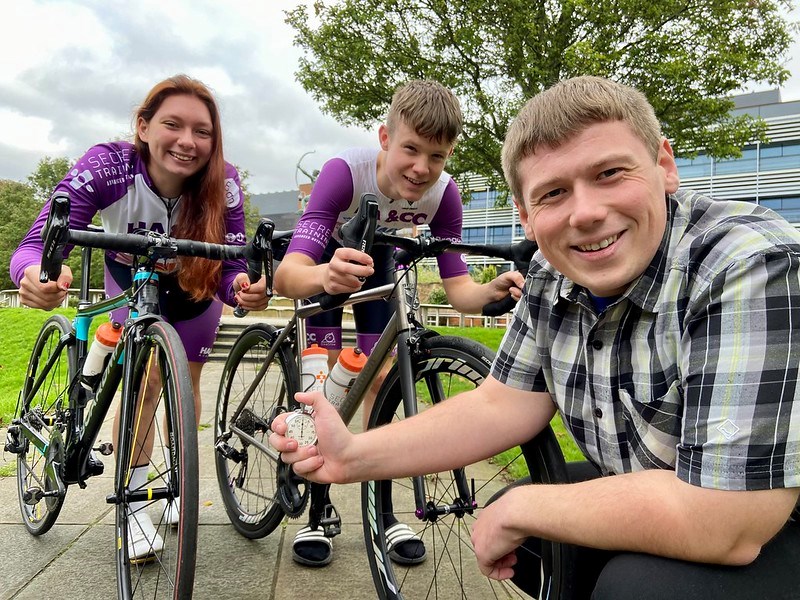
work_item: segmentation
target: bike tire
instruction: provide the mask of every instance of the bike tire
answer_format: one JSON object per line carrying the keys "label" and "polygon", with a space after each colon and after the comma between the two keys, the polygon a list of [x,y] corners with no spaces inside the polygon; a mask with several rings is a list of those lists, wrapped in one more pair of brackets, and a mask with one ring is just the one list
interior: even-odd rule
{"label": "bike tire", "polygon": [[[198,519],[198,478],[197,429],[192,381],[185,350],[177,333],[171,325],[162,321],[154,321],[147,326],[135,347],[135,354],[129,380],[123,382],[123,398],[131,398],[122,406],[117,444],[117,467],[115,476],[116,508],[116,554],[118,598],[191,598],[193,590],[196,561]],[[155,549],[147,561],[132,562],[129,557],[128,539],[131,534],[129,516],[138,523],[143,522],[145,513],[150,518],[164,546],[161,550]],[[148,470],[148,481],[137,488],[129,488],[131,468],[141,464],[144,459]],[[167,503],[173,501],[180,507],[177,526],[167,522]],[[130,509],[131,494],[145,493],[145,508]],[[143,415],[137,408],[150,405],[155,412],[152,418]],[[150,381],[152,403],[142,401]],[[153,446],[148,455],[142,448],[151,439]],[[153,500],[146,500],[152,494]]]}
{"label": "bike tire", "polygon": [[225,363],[218,393],[215,417],[215,462],[219,488],[227,514],[234,528],[243,536],[250,539],[258,539],[269,535],[283,519],[284,513],[276,497],[278,481],[277,468],[277,451],[272,456],[262,451],[231,430],[232,424],[247,432],[269,449],[269,432],[264,425],[277,406],[292,410],[298,406],[293,396],[300,387],[294,353],[288,343],[277,349],[264,377],[233,424],[231,419],[245,393],[262,366],[277,335],[277,329],[267,324],[254,324],[245,329],[236,340]]}
{"label": "bike tire", "polygon": [[[396,600],[417,600],[421,598],[522,598],[528,596],[508,581],[499,582],[484,577],[478,569],[471,542],[471,525],[479,511],[518,476],[509,474],[510,465],[524,463],[534,482],[566,481],[566,466],[555,436],[549,426],[537,438],[515,449],[504,466],[488,461],[453,471],[427,475],[422,478],[427,502],[440,507],[477,502],[475,510],[440,514],[434,519],[415,514],[412,478],[391,481],[370,481],[362,483],[362,519],[370,567],[378,598]],[[480,384],[489,373],[494,351],[469,339],[450,336],[434,336],[421,339],[411,354],[418,394],[429,394],[433,403]],[[427,556],[423,563],[403,567],[393,562],[387,551],[382,510],[388,494],[392,496],[395,517],[410,526],[425,544]],[[404,418],[398,368],[395,364],[378,393],[368,427],[373,428]],[[556,544],[543,543],[546,547],[544,569],[549,598],[561,598],[567,554],[572,548]],[[426,407],[418,401],[421,411]]]}
{"label": "bike tire", "polygon": [[[17,483],[19,503],[23,521],[28,531],[36,536],[46,533],[54,524],[61,510],[66,492],[66,486],[63,494],[44,498],[32,505],[25,502],[24,498],[26,491],[37,487],[49,493],[57,485],[47,473],[47,466],[51,460],[63,466],[64,442],[61,438],[59,427],[53,426],[63,418],[61,411],[69,406],[69,389],[75,378],[77,367],[76,349],[74,343],[69,343],[58,350],[58,342],[64,336],[73,336],[73,327],[63,315],[53,315],[45,321],[34,344],[24,382],[19,410],[16,419],[23,420],[48,438],[50,442],[47,457],[39,452],[20,433],[17,460]],[[34,382],[51,359],[53,364],[37,393],[29,398]]]}

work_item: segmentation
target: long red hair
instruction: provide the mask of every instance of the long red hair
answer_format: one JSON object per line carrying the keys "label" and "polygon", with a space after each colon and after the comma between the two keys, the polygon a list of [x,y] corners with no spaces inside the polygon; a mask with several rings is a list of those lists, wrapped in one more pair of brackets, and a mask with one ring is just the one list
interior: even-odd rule
{"label": "long red hair", "polygon": [[[212,147],[209,160],[205,167],[185,181],[177,220],[172,229],[172,235],[176,237],[223,244],[225,231],[224,223],[226,206],[225,191],[225,164],[222,148],[222,133],[218,107],[210,90],[201,82],[182,74],[165,79],[152,88],[134,116],[134,123],[141,118],[147,122],[151,120],[166,98],[177,95],[187,95],[196,97],[208,107],[212,124]],[[221,278],[221,262],[195,257],[181,257],[179,261],[178,278],[179,285],[194,300],[210,299],[215,295]],[[136,133],[134,143],[137,151],[148,166],[150,161],[149,147]]]}

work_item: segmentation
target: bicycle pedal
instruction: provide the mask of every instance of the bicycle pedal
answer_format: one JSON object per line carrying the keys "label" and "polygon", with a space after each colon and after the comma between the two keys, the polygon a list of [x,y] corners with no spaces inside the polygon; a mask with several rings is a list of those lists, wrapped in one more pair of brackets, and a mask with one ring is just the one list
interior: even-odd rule
{"label": "bicycle pedal", "polygon": [[46,492],[39,488],[33,487],[25,490],[22,494],[22,500],[26,505],[34,506],[43,499],[49,497],[54,497],[58,496],[58,491],[55,490]]}
{"label": "bicycle pedal", "polygon": [[322,527],[325,537],[334,537],[341,533],[341,519],[337,510],[333,504],[326,504],[324,511],[324,517],[319,522],[320,527]]}
{"label": "bicycle pedal", "polygon": [[113,454],[113,443],[109,442],[102,442],[96,447],[92,449],[98,452],[104,456],[109,456]]}

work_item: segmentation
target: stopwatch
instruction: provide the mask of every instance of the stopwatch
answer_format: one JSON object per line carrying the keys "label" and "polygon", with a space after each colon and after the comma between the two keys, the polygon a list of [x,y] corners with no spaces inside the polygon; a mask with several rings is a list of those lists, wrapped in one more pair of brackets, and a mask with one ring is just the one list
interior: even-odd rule
{"label": "stopwatch", "polygon": [[311,414],[301,409],[299,409],[287,415],[285,422],[287,426],[286,437],[294,439],[298,442],[298,446],[302,447],[315,444],[317,440],[316,429],[313,417]]}

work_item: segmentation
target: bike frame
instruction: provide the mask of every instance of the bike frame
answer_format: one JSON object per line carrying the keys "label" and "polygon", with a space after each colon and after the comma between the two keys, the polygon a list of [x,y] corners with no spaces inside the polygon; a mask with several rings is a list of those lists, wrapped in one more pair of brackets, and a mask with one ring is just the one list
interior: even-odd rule
{"label": "bike frame", "polygon": [[[353,293],[340,307],[381,299],[394,303],[394,311],[367,360],[366,364],[356,378],[339,410],[344,422],[348,425],[363,400],[370,385],[395,346],[405,347],[411,338],[411,333],[415,330],[416,288],[413,282],[408,281],[409,271],[397,268],[395,272],[395,283]],[[286,343],[294,345],[297,370],[301,374],[300,355],[306,346],[305,319],[325,311],[318,302],[306,304],[301,300],[295,300],[295,312],[287,325],[281,329],[271,345],[262,365],[230,419],[234,424],[239,414],[261,382],[277,349]],[[398,352],[397,357],[402,375],[402,386],[406,416],[416,414],[416,396],[409,352]],[[274,459],[278,459],[278,453],[232,424],[231,431]],[[409,302],[410,293],[414,299]]]}
{"label": "bike frame", "polygon": [[[149,261],[136,272],[132,286],[118,295],[98,303],[88,303],[91,249],[85,246],[82,250],[82,269],[79,305],[73,323],[73,333],[61,337],[55,351],[32,387],[29,398],[35,396],[64,348],[75,345],[77,371],[68,388],[68,409],[73,415],[65,420],[67,428],[64,441],[64,464],[60,475],[51,464],[53,480],[58,482],[58,492],[62,497],[66,492],[66,485],[77,483],[83,487],[87,478],[87,463],[89,455],[121,381],[123,381],[122,407],[131,401],[131,389],[123,382],[128,381],[137,349],[138,332],[149,323],[159,318],[158,303],[139,303],[140,297],[157,296],[156,283],[158,276]],[[122,342],[116,345],[102,373],[94,401],[88,409],[87,391],[83,389],[78,380],[89,345],[88,335],[91,323],[94,317],[125,306],[131,308],[131,317],[123,323]],[[20,431],[42,455],[46,455],[53,439],[23,424]],[[137,314],[137,308],[140,304],[146,308],[142,314]],[[126,418],[126,411],[122,411],[122,420]],[[49,428],[56,423],[45,423]]]}

